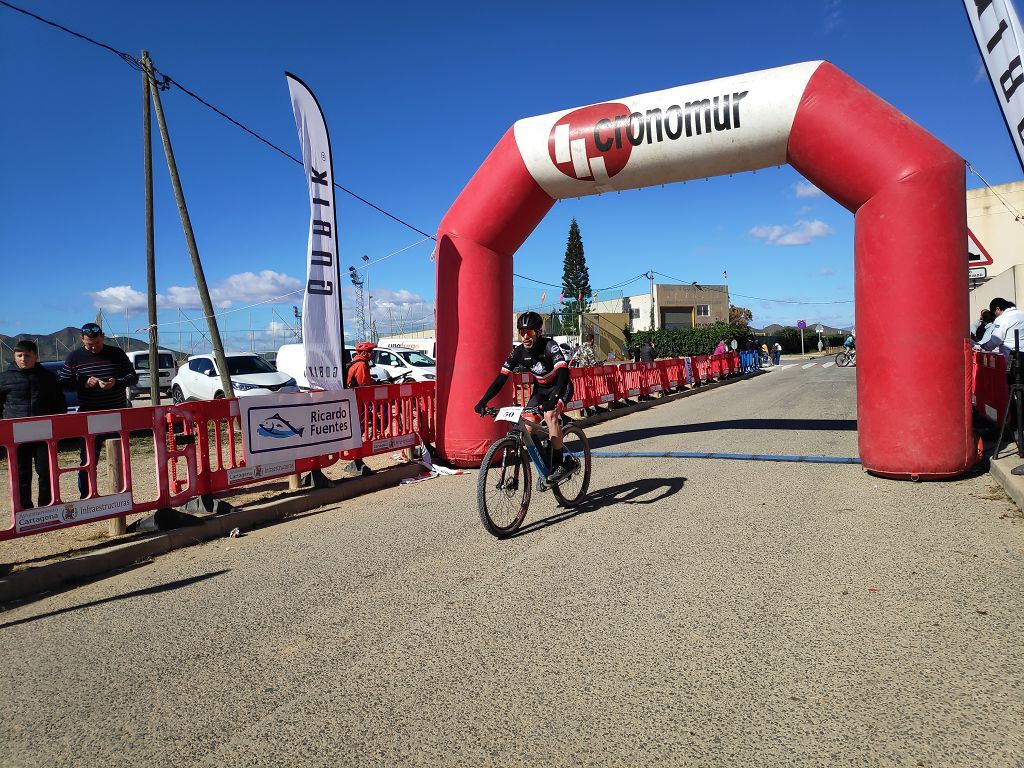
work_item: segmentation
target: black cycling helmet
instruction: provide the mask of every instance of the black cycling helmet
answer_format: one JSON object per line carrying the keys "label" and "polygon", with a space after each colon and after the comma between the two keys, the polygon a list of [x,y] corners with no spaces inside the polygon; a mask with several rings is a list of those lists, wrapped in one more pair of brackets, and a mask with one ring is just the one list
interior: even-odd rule
{"label": "black cycling helmet", "polygon": [[528,311],[520,315],[517,321],[517,329],[520,330],[528,329],[533,330],[539,334],[543,326],[543,320],[540,314],[532,311]]}

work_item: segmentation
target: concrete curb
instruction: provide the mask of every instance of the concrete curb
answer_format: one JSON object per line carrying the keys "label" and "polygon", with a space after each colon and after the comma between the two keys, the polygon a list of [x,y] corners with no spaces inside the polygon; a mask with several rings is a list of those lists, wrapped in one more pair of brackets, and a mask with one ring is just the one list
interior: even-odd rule
{"label": "concrete curb", "polygon": [[1017,456],[1016,449],[1009,454],[999,459],[991,458],[990,463],[989,474],[1003,489],[1020,510],[1024,512],[1024,476],[1015,476],[1011,474],[1011,470],[1018,466],[1024,464],[1024,460]]}
{"label": "concrete curb", "polygon": [[[0,607],[35,594],[57,590],[73,582],[91,578],[143,561],[179,548],[226,536],[234,528],[245,530],[277,521],[282,518],[396,485],[403,479],[416,476],[423,469],[418,463],[408,463],[363,477],[347,478],[334,487],[291,492],[223,514],[206,518],[200,525],[154,534],[145,538],[39,567],[12,573],[0,579]],[[576,420],[581,427],[592,426],[675,400],[692,396],[764,374],[762,369],[647,401],[632,403],[627,407]]]}
{"label": "concrete curb", "polygon": [[286,516],[296,514],[397,485],[403,479],[416,476],[424,468],[416,463],[408,463],[360,477],[347,478],[332,488],[307,490],[288,493],[205,520],[200,525],[154,534],[145,538],[51,564],[9,574],[0,580],[0,606],[43,592],[53,591],[73,582],[90,578],[137,563],[179,548],[226,536],[234,528],[245,530],[277,521]]}

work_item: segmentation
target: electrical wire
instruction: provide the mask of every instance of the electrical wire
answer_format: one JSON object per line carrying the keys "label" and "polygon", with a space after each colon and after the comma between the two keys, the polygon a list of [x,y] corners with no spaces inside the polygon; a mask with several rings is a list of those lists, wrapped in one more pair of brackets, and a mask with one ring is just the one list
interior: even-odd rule
{"label": "electrical wire", "polygon": [[[163,90],[172,85],[277,152],[302,166],[302,160],[284,150],[198,95],[170,76],[153,67],[153,75],[160,75],[162,80],[158,81],[155,77],[150,76],[154,83]],[[0,0],[0,5],[30,17],[113,53],[138,72],[144,71],[141,62],[131,55],[69,28],[14,5],[4,0]],[[406,227],[431,240],[436,240],[435,236],[425,232],[335,181],[333,186],[338,189]]]}
{"label": "electrical wire", "polygon": [[992,193],[1014,217],[1015,222],[1024,223],[1024,215],[1008,203],[984,177],[973,167],[971,163],[965,161],[968,170],[979,178]]}
{"label": "electrical wire", "polygon": [[853,300],[827,301],[821,302],[774,299],[747,295],[732,291],[700,285],[697,281],[687,281],[656,271],[653,273],[682,284],[686,284],[694,286],[700,290],[713,292],[726,293],[727,295],[768,302],[801,305],[826,305],[847,304],[854,303]]}

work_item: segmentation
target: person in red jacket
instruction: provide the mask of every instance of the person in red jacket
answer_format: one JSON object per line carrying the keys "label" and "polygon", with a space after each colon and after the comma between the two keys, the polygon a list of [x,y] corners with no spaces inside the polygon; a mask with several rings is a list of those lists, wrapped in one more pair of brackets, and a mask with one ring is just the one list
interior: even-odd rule
{"label": "person in red jacket", "polygon": [[374,384],[370,371],[370,356],[376,345],[371,342],[359,342],[356,347],[356,353],[352,358],[346,378],[346,386],[350,388]]}
{"label": "person in red jacket", "polygon": [[[346,377],[346,387],[353,388],[375,384],[370,372],[370,356],[376,345],[371,342],[361,342],[356,345],[356,354],[352,357]],[[367,475],[372,472],[361,459],[357,458],[345,467],[346,471],[356,474]]]}

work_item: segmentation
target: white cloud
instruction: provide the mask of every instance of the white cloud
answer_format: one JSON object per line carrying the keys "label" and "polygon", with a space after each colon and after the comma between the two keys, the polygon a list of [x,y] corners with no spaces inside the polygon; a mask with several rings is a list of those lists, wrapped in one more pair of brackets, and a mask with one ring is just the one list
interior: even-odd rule
{"label": "white cloud", "polygon": [[802,220],[793,225],[781,225],[759,226],[753,228],[749,231],[750,235],[758,239],[764,240],[767,244],[777,246],[794,246],[805,245],[817,238],[824,237],[832,234],[833,230],[828,224],[819,220]]}
{"label": "white cloud", "polygon": [[127,308],[128,312],[137,312],[146,308],[147,304],[146,295],[130,286],[111,286],[100,291],[87,294],[92,297],[94,306],[112,312],[124,312]]}
{"label": "white cloud", "polygon": [[[232,275],[210,289],[210,297],[215,308],[224,309],[234,306],[255,304],[282,297],[282,304],[300,297],[287,295],[302,288],[302,283],[298,279],[270,270],[264,270],[258,273],[246,272]],[[145,294],[129,286],[111,286],[98,291],[86,293],[92,298],[94,306],[112,312],[139,312],[145,310],[147,304]],[[162,309],[197,309],[202,306],[198,290],[193,286],[171,286],[163,293],[157,295],[157,306]]]}
{"label": "white cloud", "polygon": [[814,197],[823,196],[824,193],[814,185],[808,182],[796,182],[792,187],[796,197],[801,198]]}
{"label": "white cloud", "polygon": [[817,275],[824,276],[831,276],[835,274],[835,272],[832,268],[826,267],[821,267],[816,273]]}

